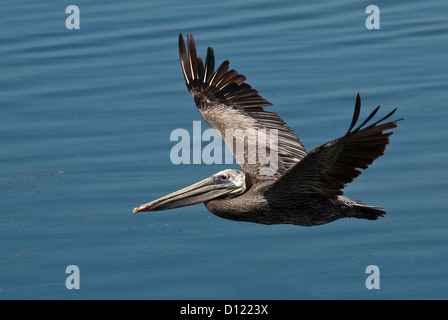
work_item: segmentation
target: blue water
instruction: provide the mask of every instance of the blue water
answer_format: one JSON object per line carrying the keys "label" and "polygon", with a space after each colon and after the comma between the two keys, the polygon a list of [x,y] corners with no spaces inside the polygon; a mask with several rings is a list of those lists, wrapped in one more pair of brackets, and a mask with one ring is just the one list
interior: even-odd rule
{"label": "blue water", "polygon": [[[448,4],[444,0],[420,1],[375,1],[380,10],[380,30],[368,30],[365,25],[367,1],[208,1],[114,0],[105,2],[79,1],[10,1],[2,5],[0,21],[0,299],[448,299],[448,154],[447,148],[448,93]],[[268,226],[224,220],[210,214],[203,205],[132,216],[132,208],[211,175],[229,165],[173,165],[170,161],[170,132],[177,128],[191,129],[194,120],[202,120],[184,83],[178,60],[177,33],[193,32],[200,55],[204,56],[207,45],[214,47],[217,61],[227,59],[263,97],[275,104],[269,109],[278,113],[300,137],[307,150],[344,134],[350,123],[357,91],[361,93],[364,117],[380,103],[383,114],[398,106],[397,117],[405,117],[394,134],[385,155],[345,189],[348,197],[386,208],[388,217],[375,221],[344,219],[324,226],[308,228],[285,225]],[[65,8],[72,3],[80,8],[80,30],[67,30]],[[366,269],[368,265],[377,265],[380,271],[380,289],[366,289]],[[65,283],[69,264],[80,269],[80,289],[67,290]]]}

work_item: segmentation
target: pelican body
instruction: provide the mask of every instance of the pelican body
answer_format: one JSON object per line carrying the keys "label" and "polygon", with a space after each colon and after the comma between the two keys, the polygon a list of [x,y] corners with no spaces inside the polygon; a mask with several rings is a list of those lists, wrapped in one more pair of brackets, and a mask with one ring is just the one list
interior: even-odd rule
{"label": "pelican body", "polygon": [[[396,110],[396,108],[379,120],[369,123],[379,110],[379,106],[359,125],[355,128],[360,114],[361,100],[358,93],[356,100],[353,118],[347,132],[341,137],[326,143],[307,152],[297,136],[276,113],[264,109],[272,104],[261,97],[258,92],[245,82],[246,77],[233,70],[229,70],[229,61],[224,61],[215,71],[215,62],[213,49],[208,47],[205,63],[197,56],[194,39],[189,32],[186,47],[182,34],[179,34],[179,53],[181,66],[187,87],[194,99],[196,106],[206,122],[210,124],[221,136],[232,151],[242,171],[228,168],[190,186],[138,207],[134,209],[134,213],[146,211],[157,211],[204,203],[208,210],[221,218],[265,224],[291,224],[303,226],[312,226],[325,224],[343,218],[355,218],[375,220],[386,215],[386,211],[350,199],[344,195],[342,189],[362,173],[357,169],[366,169],[374,160],[383,155],[393,129],[397,127],[397,122],[402,119],[385,122]],[[231,141],[225,139],[226,129],[239,130],[246,132],[277,130],[279,140],[265,139],[262,146],[269,152],[276,152],[278,156],[277,172],[267,171],[267,164],[261,161],[251,162],[247,160],[251,152],[244,136],[233,136]],[[236,157],[238,141],[244,145],[244,155]]]}

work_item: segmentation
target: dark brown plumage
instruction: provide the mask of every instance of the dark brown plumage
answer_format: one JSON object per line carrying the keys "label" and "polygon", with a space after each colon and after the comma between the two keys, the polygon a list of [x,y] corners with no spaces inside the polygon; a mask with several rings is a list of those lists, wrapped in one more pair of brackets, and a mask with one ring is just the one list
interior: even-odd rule
{"label": "dark brown plumage", "polygon": [[[352,181],[377,158],[383,154],[392,132],[388,131],[397,127],[397,123],[400,119],[384,123],[396,110],[394,110],[376,122],[368,124],[378,111],[378,106],[361,124],[356,127],[360,113],[361,99],[357,96],[353,118],[348,130],[344,136],[317,147],[307,152],[297,136],[276,113],[264,110],[272,104],[261,97],[258,92],[245,82],[246,78],[234,70],[229,70],[229,61],[224,61],[216,70],[213,49],[208,47],[205,64],[197,57],[194,38],[188,33],[187,48],[181,34],[179,34],[179,52],[181,65],[187,88],[191,93],[198,109],[206,122],[216,129],[232,151],[242,171],[229,169],[220,172],[191,186],[134,209],[134,212],[164,210],[204,202],[208,210],[220,217],[233,220],[270,224],[286,223],[307,226],[319,225],[346,217],[351,217],[374,220],[387,214],[378,208],[365,205],[359,201],[354,201],[344,196],[342,190],[346,184]],[[276,169],[272,170],[271,164],[261,161],[257,156],[256,161],[249,161],[255,149],[251,149],[248,142],[251,136],[264,137],[256,142],[266,149],[267,154],[278,154]],[[238,154],[238,145],[244,145],[244,154]],[[233,134],[229,139],[228,134],[229,130],[246,134]],[[273,139],[272,132],[277,133],[279,139]]]}

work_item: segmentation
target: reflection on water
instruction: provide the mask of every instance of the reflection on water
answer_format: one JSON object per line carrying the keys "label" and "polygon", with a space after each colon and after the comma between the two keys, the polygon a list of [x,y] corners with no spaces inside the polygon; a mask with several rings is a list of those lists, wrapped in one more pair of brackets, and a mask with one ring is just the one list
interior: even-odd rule
{"label": "reflection on water", "polygon": [[[0,152],[1,213],[0,218],[0,299],[23,298],[272,299],[331,298],[446,298],[447,233],[446,202],[446,120],[448,23],[441,9],[447,6],[442,1],[394,3],[379,1],[381,29],[366,30],[365,4],[348,1],[311,4],[265,1],[208,3],[198,0],[168,6],[165,2],[132,0],[124,6],[115,0],[105,5],[80,1],[80,30],[66,30],[65,4],[15,2],[4,5],[0,14],[0,69],[0,134],[2,145]],[[218,172],[229,165],[172,165],[169,155],[174,142],[169,139],[172,129],[190,128],[194,120],[202,120],[184,84],[178,60],[177,33],[194,33],[199,55],[204,56],[207,46],[214,46],[217,62],[227,59],[263,97],[275,104],[268,109],[278,113],[296,132],[308,150],[346,132],[357,91],[363,98],[362,119],[379,103],[386,111],[398,106],[397,116],[406,118],[394,134],[384,156],[345,189],[348,197],[386,208],[387,217],[378,221],[344,220],[320,227],[268,226],[218,219],[200,205],[164,212],[132,215],[132,208]],[[381,273],[381,289],[368,290],[365,285],[368,265],[377,265]],[[70,265],[80,267],[80,290],[67,290],[65,269]]]}

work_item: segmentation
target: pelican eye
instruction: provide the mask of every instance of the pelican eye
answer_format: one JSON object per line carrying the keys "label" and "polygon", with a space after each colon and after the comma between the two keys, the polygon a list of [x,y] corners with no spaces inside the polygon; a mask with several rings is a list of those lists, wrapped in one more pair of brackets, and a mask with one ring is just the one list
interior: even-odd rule
{"label": "pelican eye", "polygon": [[229,178],[229,176],[225,174],[224,174],[220,176],[221,180],[223,181],[227,181]]}

